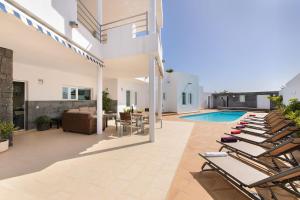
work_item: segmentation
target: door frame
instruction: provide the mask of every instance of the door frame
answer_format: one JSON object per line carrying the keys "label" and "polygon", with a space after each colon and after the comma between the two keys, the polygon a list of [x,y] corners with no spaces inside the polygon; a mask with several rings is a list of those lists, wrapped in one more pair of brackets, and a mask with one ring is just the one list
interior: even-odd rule
{"label": "door frame", "polygon": [[13,83],[15,82],[24,83],[24,129],[16,130],[19,131],[23,131],[28,129],[28,126],[26,122],[27,122],[28,114],[28,104],[27,106],[28,98],[28,81],[21,80],[15,79],[13,79]]}

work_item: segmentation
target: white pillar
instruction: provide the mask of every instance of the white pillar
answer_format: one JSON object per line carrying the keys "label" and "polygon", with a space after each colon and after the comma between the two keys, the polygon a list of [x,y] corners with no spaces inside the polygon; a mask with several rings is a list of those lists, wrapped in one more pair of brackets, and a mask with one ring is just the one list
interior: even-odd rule
{"label": "white pillar", "polygon": [[96,18],[97,16],[97,20],[101,25],[103,22],[103,0],[97,0],[96,4],[97,2],[97,15]]}
{"label": "white pillar", "polygon": [[157,14],[156,9],[156,0],[149,0],[149,5],[148,18],[149,34],[156,33],[156,12]]}
{"label": "white pillar", "polygon": [[103,132],[102,127],[103,129],[103,122],[102,120],[103,116],[102,99],[102,89],[103,85],[102,80],[102,76],[103,70],[102,72],[102,67],[98,66],[97,75],[97,134],[102,134]]}
{"label": "white pillar", "polygon": [[150,142],[155,142],[155,125],[156,121],[155,117],[155,109],[156,111],[155,104],[156,97],[155,92],[155,78],[156,64],[154,56],[150,56],[149,63],[149,103],[149,136]]}
{"label": "white pillar", "polygon": [[158,76],[158,93],[157,91],[158,95],[158,100],[157,104],[158,110],[157,108],[158,112],[158,118],[161,119],[162,117],[162,77],[160,76]]}

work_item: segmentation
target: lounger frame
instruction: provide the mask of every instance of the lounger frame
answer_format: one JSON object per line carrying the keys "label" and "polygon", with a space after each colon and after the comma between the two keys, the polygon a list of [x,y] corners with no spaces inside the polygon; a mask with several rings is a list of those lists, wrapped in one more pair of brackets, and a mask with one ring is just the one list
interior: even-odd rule
{"label": "lounger frame", "polygon": [[[280,187],[285,190],[293,194],[297,197],[300,197],[300,192],[294,187],[292,182],[300,179],[300,176],[286,181],[282,183],[278,182],[273,182],[272,181],[273,185],[268,185],[263,183],[263,181],[265,181],[266,184],[267,183],[265,179],[261,181],[260,182],[249,185],[243,183],[231,175],[221,168],[219,167],[209,160],[206,157],[199,153],[200,156],[206,160],[206,162],[202,165],[201,170],[202,171],[215,171],[222,176],[232,184],[242,191],[245,194],[251,198],[257,200],[262,200],[263,198],[258,194],[251,193],[247,188],[251,188],[255,187],[266,188],[270,190],[273,199],[278,200],[278,199],[272,189],[272,187]],[[289,184],[292,188],[291,190],[284,185]],[[211,168],[209,169],[204,169],[207,165]],[[232,155],[227,155],[230,156]],[[299,165],[298,168],[300,167]],[[260,185],[257,184],[259,183]]]}
{"label": "lounger frame", "polygon": [[[241,151],[230,146],[225,143],[221,142],[217,140],[217,142],[221,144],[222,145],[220,149],[219,150],[220,153],[224,148],[231,151],[232,152],[236,153],[237,155],[241,155],[247,158],[265,166],[276,171],[281,171],[281,169],[275,161],[277,159],[288,163],[292,166],[298,166],[299,164],[291,152],[298,149],[300,147],[298,146],[292,148],[287,151],[282,152],[275,156],[271,155],[270,153],[279,148],[290,143],[293,143],[293,140],[288,140],[285,142],[273,148],[269,149],[268,149],[263,153],[259,155],[255,156],[243,151]],[[260,160],[258,159],[262,157],[271,158],[271,160],[274,166],[271,165]],[[280,157],[282,155],[285,157]],[[295,143],[293,144],[297,144],[299,143]]]}

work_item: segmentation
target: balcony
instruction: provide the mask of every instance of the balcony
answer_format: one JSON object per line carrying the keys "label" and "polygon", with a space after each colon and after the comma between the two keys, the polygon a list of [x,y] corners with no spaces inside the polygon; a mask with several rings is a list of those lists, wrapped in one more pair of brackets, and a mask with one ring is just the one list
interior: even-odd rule
{"label": "balcony", "polygon": [[[92,3],[87,4],[87,3],[80,0],[77,0],[77,19],[93,36],[95,38],[100,41],[101,41],[101,24],[98,22],[97,17],[97,10],[95,10],[96,1],[95,1]],[[94,10],[93,8],[94,6]]]}

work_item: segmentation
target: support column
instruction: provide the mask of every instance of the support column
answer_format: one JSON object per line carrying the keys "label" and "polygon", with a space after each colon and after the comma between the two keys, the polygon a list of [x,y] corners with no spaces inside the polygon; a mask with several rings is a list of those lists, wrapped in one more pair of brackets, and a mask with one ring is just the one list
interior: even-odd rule
{"label": "support column", "polygon": [[156,0],[148,0],[149,2],[148,20],[149,31],[149,35],[150,34],[156,33],[156,12],[157,14],[156,9]]}
{"label": "support column", "polygon": [[149,63],[149,103],[149,138],[150,142],[155,142],[155,122],[156,124],[155,113],[156,108],[155,105],[156,96],[155,93],[155,78],[156,64],[154,56],[150,56]]}
{"label": "support column", "polygon": [[13,120],[13,51],[11,50],[0,47],[0,120],[10,122],[14,121]]}
{"label": "support column", "polygon": [[162,119],[162,78],[160,75],[158,78],[158,93],[157,91],[158,95],[158,100],[157,104],[158,108],[157,111],[158,109],[158,118],[161,119]]}
{"label": "support column", "polygon": [[103,116],[102,99],[102,89],[103,85],[102,80],[103,80],[102,78],[103,68],[98,66],[97,71],[97,134],[102,134],[103,132]]}

